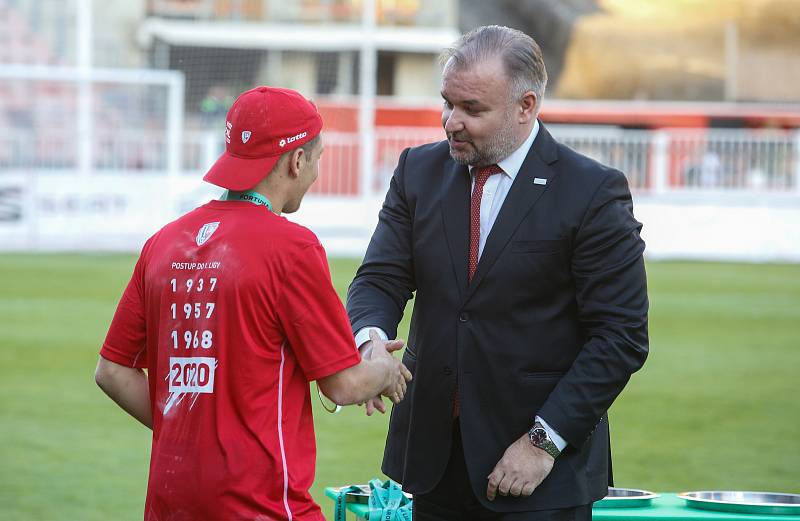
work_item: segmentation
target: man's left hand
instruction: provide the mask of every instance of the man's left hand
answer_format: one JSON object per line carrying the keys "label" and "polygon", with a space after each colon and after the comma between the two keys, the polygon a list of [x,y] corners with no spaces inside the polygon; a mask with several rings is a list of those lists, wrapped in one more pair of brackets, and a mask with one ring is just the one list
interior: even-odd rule
{"label": "man's left hand", "polygon": [[498,493],[504,496],[510,495],[515,497],[524,496],[530,496],[533,492],[549,474],[554,464],[554,458],[545,451],[532,445],[527,433],[507,448],[503,456],[488,477],[487,498],[492,502]]}
{"label": "man's left hand", "polygon": [[382,414],[385,414],[386,410],[385,402],[384,404],[383,400],[381,395],[373,398],[364,403],[366,407],[366,412],[367,416],[371,416],[376,410]]}

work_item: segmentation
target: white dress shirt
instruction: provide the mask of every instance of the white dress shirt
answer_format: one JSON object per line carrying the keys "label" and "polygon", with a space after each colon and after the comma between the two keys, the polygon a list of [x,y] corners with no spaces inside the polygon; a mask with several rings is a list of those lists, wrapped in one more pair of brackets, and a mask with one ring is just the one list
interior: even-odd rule
{"label": "white dress shirt", "polygon": [[[478,259],[480,259],[489,234],[494,224],[507,195],[526,157],[539,130],[539,124],[537,119],[529,136],[517,149],[504,159],[496,164],[504,171],[489,177],[484,186],[480,207],[480,233]],[[469,166],[472,179],[471,185],[474,190],[475,176],[472,172],[475,167]]]}
{"label": "white dress shirt", "polygon": [[[525,141],[507,157],[496,164],[503,170],[503,172],[490,176],[484,186],[480,207],[480,229],[478,259],[480,259],[489,234],[497,218],[508,193],[539,131],[539,124],[537,119],[531,132]],[[369,340],[369,330],[374,329],[383,340],[388,340],[386,333],[380,328],[376,326],[366,326],[358,331],[355,337],[356,345],[360,346]],[[541,423],[556,446],[561,450],[567,445],[566,441],[540,417],[536,415],[536,420]],[[475,176],[472,172],[475,167],[469,165],[470,173],[472,177],[472,187],[474,187]]]}

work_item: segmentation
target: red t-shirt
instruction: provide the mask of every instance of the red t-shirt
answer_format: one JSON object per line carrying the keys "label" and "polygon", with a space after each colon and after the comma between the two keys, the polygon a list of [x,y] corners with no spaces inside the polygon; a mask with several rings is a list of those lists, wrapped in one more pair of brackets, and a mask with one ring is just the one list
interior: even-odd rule
{"label": "red t-shirt", "polygon": [[153,418],[153,436],[145,520],[324,519],[308,491],[314,479],[315,447],[309,381],[323,378],[360,362],[345,310],[333,288],[324,250],[312,232],[249,202],[212,201],[164,227],[146,242],[131,279],[121,299],[100,354],[118,364],[147,369]]}

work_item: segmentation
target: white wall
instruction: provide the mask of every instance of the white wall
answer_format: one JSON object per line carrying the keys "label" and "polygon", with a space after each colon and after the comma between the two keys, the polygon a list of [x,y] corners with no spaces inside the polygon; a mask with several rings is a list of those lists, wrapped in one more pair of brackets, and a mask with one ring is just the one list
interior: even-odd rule
{"label": "white wall", "polygon": [[644,224],[642,235],[647,244],[647,256],[653,259],[689,259],[767,262],[800,262],[800,194],[740,194],[703,192],[654,196],[635,199],[635,216]]}
{"label": "white wall", "polygon": [[[643,225],[642,236],[646,243],[646,257],[655,260],[683,259],[758,262],[800,262],[800,194],[767,194],[757,195],[721,193],[693,193],[634,197],[634,214]],[[382,196],[348,210],[341,203],[319,198],[306,200],[297,215],[292,218],[312,228],[320,237],[329,254],[334,255],[362,257],[377,221],[377,215],[383,200]]]}
{"label": "white wall", "polygon": [[[222,190],[201,181],[201,174],[171,178],[159,175],[94,174],[90,182],[82,183],[68,174],[41,174],[37,176],[20,172],[4,174],[0,179],[0,251],[138,251],[146,238],[167,222],[220,194]],[[800,262],[800,193],[732,193],[707,191],[634,196],[635,216],[644,224],[642,235],[647,244],[646,256],[652,259],[691,259],[760,262]],[[308,196],[297,213],[285,217],[307,226],[317,233],[330,255],[362,257],[376,224],[383,194],[372,197],[346,198]]]}

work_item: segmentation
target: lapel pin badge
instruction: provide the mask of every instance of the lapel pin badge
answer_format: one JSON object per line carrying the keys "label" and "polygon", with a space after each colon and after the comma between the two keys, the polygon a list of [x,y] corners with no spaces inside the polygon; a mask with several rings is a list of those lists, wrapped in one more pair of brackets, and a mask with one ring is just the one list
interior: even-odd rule
{"label": "lapel pin badge", "polygon": [[544,178],[534,177],[533,182],[534,184],[539,185],[546,185],[547,183],[547,179]]}

